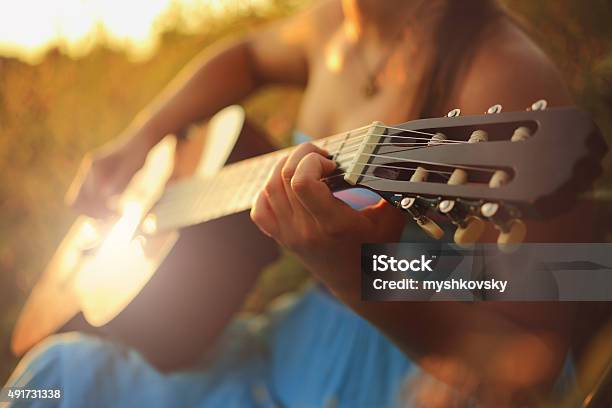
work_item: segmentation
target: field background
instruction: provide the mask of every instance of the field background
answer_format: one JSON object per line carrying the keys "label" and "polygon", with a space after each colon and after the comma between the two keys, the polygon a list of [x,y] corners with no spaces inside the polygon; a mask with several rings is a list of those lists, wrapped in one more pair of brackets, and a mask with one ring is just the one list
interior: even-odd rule
{"label": "field background", "polygon": [[[264,8],[230,11],[221,18],[210,22],[197,33],[187,34],[175,30],[164,34],[154,55],[145,61],[134,62],[123,53],[99,46],[80,59],[71,59],[57,50],[51,50],[39,64],[30,65],[15,59],[0,57],[0,383],[4,382],[17,361],[9,352],[10,332],[23,301],[75,216],[63,204],[63,195],[84,153],[115,136],[128,122],[195,54],[217,39],[238,35],[270,20],[289,14],[302,7],[306,1],[274,0]],[[559,65],[574,93],[577,103],[592,112],[612,146],[612,27],[612,8],[607,0],[504,0],[506,6],[531,26],[533,36]],[[247,110],[253,118],[281,143],[286,143],[300,99],[299,91],[292,89],[271,89],[262,92],[247,102]],[[293,262],[286,260],[266,272],[246,307],[250,311],[258,311],[274,296],[297,286],[306,276],[290,266]],[[600,188],[609,187],[612,176],[609,156],[605,164],[608,170],[600,182]],[[284,279],[276,279],[282,273]]]}

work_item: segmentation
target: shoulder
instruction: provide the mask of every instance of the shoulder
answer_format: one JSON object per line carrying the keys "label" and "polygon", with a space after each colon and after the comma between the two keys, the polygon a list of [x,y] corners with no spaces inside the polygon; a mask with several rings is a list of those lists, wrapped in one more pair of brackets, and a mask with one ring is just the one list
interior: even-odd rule
{"label": "shoulder", "polygon": [[341,21],[342,12],[339,0],[323,0],[290,17],[275,22],[251,33],[246,40],[248,49],[256,76],[264,82],[282,82],[303,85],[307,82],[308,74],[308,68],[315,54],[329,35],[330,30],[337,29],[338,20]]}
{"label": "shoulder", "polygon": [[304,38],[307,48],[310,53],[317,53],[320,49],[334,34],[343,21],[343,13],[340,0],[322,0],[316,2],[300,16],[301,27],[304,27]]}
{"label": "shoulder", "polygon": [[523,110],[536,100],[545,99],[552,105],[568,105],[571,101],[568,90],[560,73],[548,56],[517,26],[509,18],[503,18],[500,22],[486,32],[468,64],[465,73],[456,89],[455,103],[468,113],[483,113],[489,106],[500,103],[506,111]]}
{"label": "shoulder", "polygon": [[282,28],[280,34],[284,36],[298,40],[306,47],[312,49],[317,47],[334,33],[343,20],[343,14],[340,0],[320,0],[313,3],[300,12],[284,21],[280,25]]}

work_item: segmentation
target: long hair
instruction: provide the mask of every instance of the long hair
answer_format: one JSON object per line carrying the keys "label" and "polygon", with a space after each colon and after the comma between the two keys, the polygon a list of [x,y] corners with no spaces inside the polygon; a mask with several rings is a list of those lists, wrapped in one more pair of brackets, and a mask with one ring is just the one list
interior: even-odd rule
{"label": "long hair", "polygon": [[486,31],[501,19],[507,16],[506,12],[499,6],[495,0],[449,0],[446,5],[438,24],[434,38],[435,53],[432,70],[428,80],[428,88],[423,106],[421,110],[421,117],[439,116],[442,102],[451,94],[468,67],[476,49]]}

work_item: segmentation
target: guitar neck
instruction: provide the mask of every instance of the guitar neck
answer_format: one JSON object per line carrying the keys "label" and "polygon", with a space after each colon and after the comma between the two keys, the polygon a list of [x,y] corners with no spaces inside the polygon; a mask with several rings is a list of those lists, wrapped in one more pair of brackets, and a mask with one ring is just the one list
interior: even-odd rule
{"label": "guitar neck", "polygon": [[[263,187],[271,171],[280,158],[291,153],[295,146],[227,165],[212,177],[203,178],[196,177],[175,183],[167,187],[164,193],[151,212],[155,217],[157,230],[171,230],[201,223],[244,211],[250,209],[255,196]],[[315,145],[324,149],[338,162],[340,170],[346,168],[353,156],[359,141],[365,133],[364,127],[353,131],[347,132],[314,141]]]}

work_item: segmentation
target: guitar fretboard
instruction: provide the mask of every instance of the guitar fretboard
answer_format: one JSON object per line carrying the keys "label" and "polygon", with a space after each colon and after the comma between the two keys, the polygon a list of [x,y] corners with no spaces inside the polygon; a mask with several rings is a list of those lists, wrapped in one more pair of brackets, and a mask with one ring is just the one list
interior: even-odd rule
{"label": "guitar fretboard", "polygon": [[[201,223],[250,209],[255,196],[263,187],[275,164],[284,156],[290,154],[295,147],[291,147],[228,165],[212,177],[196,177],[175,183],[168,186],[161,198],[151,211],[155,216],[158,230],[175,229]],[[337,162],[341,170],[346,169],[354,156],[368,128],[364,127],[353,131],[331,136],[327,138],[314,141],[313,143],[329,152]]]}

